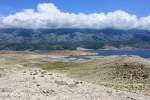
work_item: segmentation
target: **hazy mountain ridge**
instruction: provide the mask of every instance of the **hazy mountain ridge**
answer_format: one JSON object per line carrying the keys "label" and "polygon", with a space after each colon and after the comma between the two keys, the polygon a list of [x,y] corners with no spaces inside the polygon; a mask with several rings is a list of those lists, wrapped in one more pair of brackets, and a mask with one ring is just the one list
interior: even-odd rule
{"label": "hazy mountain ridge", "polygon": [[106,49],[110,47],[119,48],[117,49],[124,48],[136,48],[149,49],[150,47],[150,31],[144,30],[135,30],[137,29],[131,30],[127,30],[107,29],[98,30],[94,29],[0,29],[0,49],[21,50],[46,50],[65,49],[75,49],[78,47],[80,47],[92,49]]}

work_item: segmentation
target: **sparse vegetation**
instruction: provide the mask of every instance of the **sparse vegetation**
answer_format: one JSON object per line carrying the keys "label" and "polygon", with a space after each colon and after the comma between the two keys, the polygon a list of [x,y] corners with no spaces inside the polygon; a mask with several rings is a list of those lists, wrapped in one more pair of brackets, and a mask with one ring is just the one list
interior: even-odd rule
{"label": "sparse vegetation", "polygon": [[[3,76],[5,73],[5,69],[10,69],[14,68],[15,71],[17,66],[20,70],[21,67],[26,68],[41,67],[45,70],[49,70],[50,71],[54,70],[62,73],[66,73],[69,77],[80,79],[84,81],[91,82],[95,84],[101,85],[119,90],[123,90],[133,92],[139,92],[148,95],[150,95],[150,61],[147,60],[139,57],[127,56],[122,56],[100,57],[92,56],[91,58],[88,56],[90,59],[82,61],[71,61],[63,60],[63,57],[61,61],[59,58],[59,60],[46,57],[47,58],[33,58],[28,55],[26,55],[22,56],[22,54],[18,55],[16,54],[14,55],[10,54],[6,54],[1,57],[4,58],[0,60],[0,66],[1,64],[0,71],[1,71],[0,76]],[[50,76],[54,75],[50,73],[47,73],[47,71],[36,70],[28,72],[24,70],[20,72],[24,75],[29,74],[31,78],[31,79],[36,80],[38,76],[39,77],[41,78],[46,77],[46,75]],[[28,65],[28,67],[27,66],[23,65]],[[53,79],[53,77],[50,78]]]}
{"label": "sparse vegetation", "polygon": [[[48,62],[48,63],[44,65],[43,69],[48,70],[53,70],[66,73],[69,77],[78,78],[79,78],[86,81],[91,82],[109,87],[112,87],[116,89],[129,91],[136,92],[141,92],[145,94],[149,94],[150,95],[147,91],[149,91],[150,89],[150,67],[143,63],[139,63],[139,61],[135,58],[131,56],[119,56],[121,57],[111,58],[101,58],[90,61],[84,62],[56,62],[58,61],[52,62]],[[133,60],[128,60],[131,59]]]}
{"label": "sparse vegetation", "polygon": [[3,42],[1,43],[0,48],[2,50],[6,49],[13,50],[74,50],[79,47],[87,48],[92,49],[102,49],[106,47],[109,48],[113,47],[114,48],[126,48],[130,47],[134,49],[139,48],[145,49],[149,49],[150,47],[149,45],[150,41],[150,32],[146,30],[128,30],[108,29],[99,29],[101,30],[93,29],[38,29],[38,31],[36,31],[33,29],[14,29],[16,28],[9,29],[5,28],[7,29],[0,29],[0,39],[6,42]]}

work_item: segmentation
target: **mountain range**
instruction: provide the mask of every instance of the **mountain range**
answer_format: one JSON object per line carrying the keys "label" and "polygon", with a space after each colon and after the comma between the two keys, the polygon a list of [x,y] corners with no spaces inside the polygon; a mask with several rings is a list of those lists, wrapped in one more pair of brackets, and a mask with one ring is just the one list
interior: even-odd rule
{"label": "mountain range", "polygon": [[79,47],[83,48],[92,49],[150,49],[150,31],[146,30],[141,30],[135,29],[129,30],[109,29],[28,29],[8,28],[3,28],[5,29],[0,29],[0,50],[59,50],[70,49],[68,50],[76,49]]}

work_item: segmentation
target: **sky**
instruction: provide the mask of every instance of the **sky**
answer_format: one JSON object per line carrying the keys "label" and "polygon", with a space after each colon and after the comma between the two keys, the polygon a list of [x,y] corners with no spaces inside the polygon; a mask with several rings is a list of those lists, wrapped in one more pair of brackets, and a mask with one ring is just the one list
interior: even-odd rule
{"label": "sky", "polygon": [[146,0],[1,0],[0,3],[0,28],[94,28],[98,29],[107,28],[128,29],[135,29],[133,28],[145,29],[149,30],[150,28],[150,1]]}
{"label": "sky", "polygon": [[88,14],[96,12],[99,13],[103,12],[106,13],[111,12],[117,10],[122,10],[127,12],[131,14],[134,14],[140,17],[149,15],[150,13],[150,1],[148,0],[0,0],[0,14],[1,16],[5,16],[11,14],[21,11],[23,10],[21,9],[26,9],[33,8],[35,9],[38,4],[41,3],[54,3],[57,7],[63,11],[69,12],[72,13],[80,13],[80,12]]}

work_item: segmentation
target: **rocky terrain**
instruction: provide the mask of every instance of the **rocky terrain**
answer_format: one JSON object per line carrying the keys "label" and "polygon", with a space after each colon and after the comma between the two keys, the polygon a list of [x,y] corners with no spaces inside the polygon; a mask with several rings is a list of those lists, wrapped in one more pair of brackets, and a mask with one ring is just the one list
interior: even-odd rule
{"label": "rocky terrain", "polygon": [[[102,85],[97,85],[93,83],[94,79],[93,81],[87,79],[92,76],[85,74],[87,78],[83,77],[81,73],[77,72],[81,75],[81,79],[78,77],[74,77],[73,79],[74,74],[76,76],[76,73],[72,73],[72,76],[69,76],[68,72],[64,73],[66,72],[62,69],[65,66],[67,66],[74,67],[72,63],[70,62],[72,66],[65,61],[68,65],[64,65],[62,66],[61,70],[56,67],[60,67],[59,65],[55,66],[56,68],[55,70],[51,68],[48,69],[47,63],[60,61],[60,59],[64,59],[59,57],[54,58],[49,55],[45,55],[33,53],[15,53],[12,52],[8,53],[1,53],[0,56],[0,100],[150,100],[150,96],[148,94],[140,93],[136,93],[124,91],[110,87]],[[96,61],[103,62],[107,60],[108,65],[116,59],[117,60],[123,57],[119,57],[119,58],[116,56],[112,57],[92,57],[91,59],[84,61],[78,62],[78,61],[74,63],[84,63]],[[123,58],[124,63],[132,60],[132,62],[139,62],[139,64],[144,63],[148,65],[148,60],[138,57],[127,57]],[[81,71],[86,70],[88,74],[89,74],[89,70],[80,67]],[[122,62],[122,59],[120,59],[120,62]],[[149,81],[145,83],[148,84]],[[62,63],[64,61],[62,60],[61,60]],[[47,69],[44,67],[47,66]],[[74,72],[74,69],[71,71]],[[146,78],[147,81],[149,79],[147,78]],[[96,63],[99,64],[101,63]],[[133,66],[136,67],[138,66]],[[99,75],[101,74],[96,74]],[[136,76],[135,79],[136,81]]]}
{"label": "rocky terrain", "polygon": [[144,30],[133,29],[129,30],[109,29],[25,29],[7,28],[5,29],[0,29],[0,50],[69,50],[74,50],[79,47],[90,49],[149,49],[150,47],[149,45],[150,41],[150,31]]}

